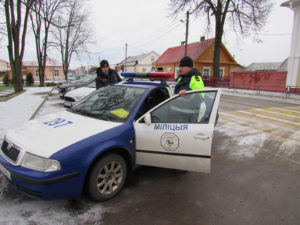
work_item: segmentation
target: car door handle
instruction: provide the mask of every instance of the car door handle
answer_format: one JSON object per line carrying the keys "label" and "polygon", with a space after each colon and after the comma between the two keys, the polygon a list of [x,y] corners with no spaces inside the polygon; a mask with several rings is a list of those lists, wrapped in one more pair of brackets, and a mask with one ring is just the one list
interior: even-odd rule
{"label": "car door handle", "polygon": [[197,134],[192,138],[202,140],[206,140],[210,138],[208,135],[202,134]]}

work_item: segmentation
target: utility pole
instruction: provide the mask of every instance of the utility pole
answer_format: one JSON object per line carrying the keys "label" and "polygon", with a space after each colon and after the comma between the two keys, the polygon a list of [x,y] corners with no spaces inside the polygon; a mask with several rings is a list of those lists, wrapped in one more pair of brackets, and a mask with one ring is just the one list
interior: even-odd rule
{"label": "utility pole", "polygon": [[187,56],[187,52],[188,38],[188,33],[189,19],[189,11],[187,11],[186,15],[187,13],[186,24],[186,30],[185,45],[185,56]]}
{"label": "utility pole", "polygon": [[125,47],[125,64],[124,69],[126,73],[126,67],[127,53],[127,48],[128,44],[126,42]]}

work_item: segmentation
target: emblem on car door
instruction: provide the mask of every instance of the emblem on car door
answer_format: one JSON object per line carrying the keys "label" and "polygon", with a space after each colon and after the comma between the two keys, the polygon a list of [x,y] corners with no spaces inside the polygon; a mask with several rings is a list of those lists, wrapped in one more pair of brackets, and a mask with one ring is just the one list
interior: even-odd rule
{"label": "emblem on car door", "polygon": [[169,132],[165,133],[161,136],[161,145],[165,150],[169,151],[173,151],[177,149],[179,145],[179,139],[176,134],[172,133],[167,133]]}

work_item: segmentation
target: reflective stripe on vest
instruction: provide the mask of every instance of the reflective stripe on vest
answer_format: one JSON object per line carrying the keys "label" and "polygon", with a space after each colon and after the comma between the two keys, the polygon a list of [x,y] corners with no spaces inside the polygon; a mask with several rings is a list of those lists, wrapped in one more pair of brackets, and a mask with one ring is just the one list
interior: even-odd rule
{"label": "reflective stripe on vest", "polygon": [[[192,90],[201,90],[205,88],[201,76],[197,75],[193,75],[191,78],[189,85],[189,88]],[[177,82],[178,84],[182,78],[183,77],[180,77]]]}

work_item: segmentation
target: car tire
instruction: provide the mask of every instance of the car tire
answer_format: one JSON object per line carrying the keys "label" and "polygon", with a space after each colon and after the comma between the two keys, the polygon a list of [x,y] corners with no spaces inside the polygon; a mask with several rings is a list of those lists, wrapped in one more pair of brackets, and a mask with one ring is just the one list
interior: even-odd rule
{"label": "car tire", "polygon": [[127,175],[127,166],[126,162],[122,156],[115,154],[109,154],[100,159],[94,166],[90,173],[88,180],[88,192],[92,199],[99,201],[105,201],[114,197],[120,192],[124,185]]}

